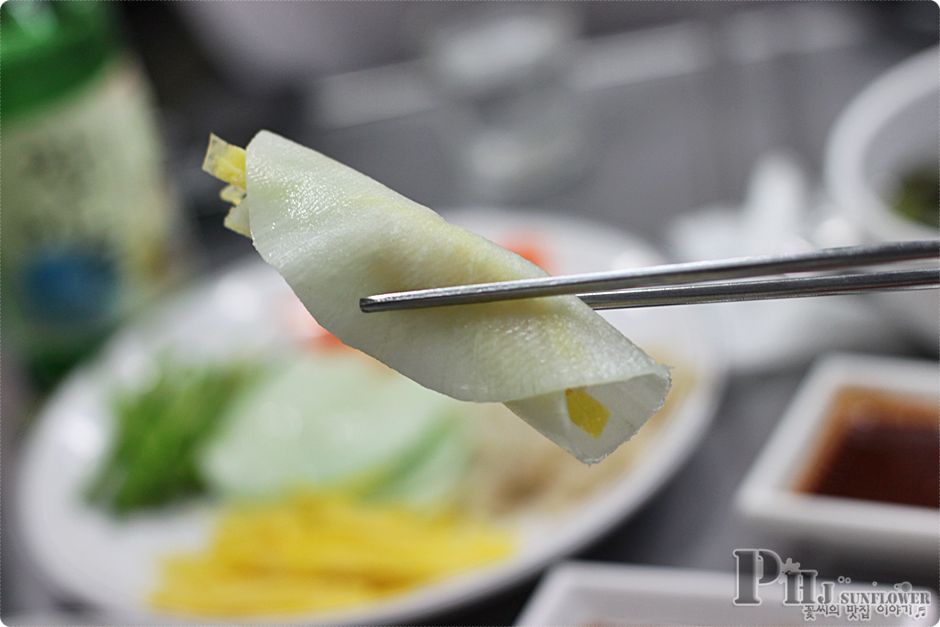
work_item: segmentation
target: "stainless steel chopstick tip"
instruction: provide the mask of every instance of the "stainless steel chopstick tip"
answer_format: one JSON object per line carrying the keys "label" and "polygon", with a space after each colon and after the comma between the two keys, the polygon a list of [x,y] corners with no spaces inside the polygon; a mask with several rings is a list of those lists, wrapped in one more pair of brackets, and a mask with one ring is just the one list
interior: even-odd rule
{"label": "stainless steel chopstick tip", "polygon": [[[603,308],[616,308],[615,302],[635,302],[629,299],[638,295],[639,290],[671,286],[677,287],[676,298],[682,291],[682,286],[704,286],[686,294],[698,293],[701,297],[710,290],[723,289],[723,302],[761,299],[759,295],[745,296],[740,279],[825,271],[835,272],[851,268],[899,263],[920,259],[936,259],[940,253],[940,240],[922,240],[836,248],[786,255],[769,255],[684,263],[641,268],[562,276],[546,276],[501,282],[423,289],[367,296],[359,300],[360,311],[370,313],[565,295],[577,295],[591,302],[591,296],[603,293],[605,301]],[[856,291],[871,290],[912,289],[934,287],[922,275],[918,286],[890,285],[891,280],[900,280],[900,274],[893,279],[852,279]],[[775,279],[773,291],[767,282],[758,291],[767,295],[762,298],[785,298],[787,289],[808,290],[811,283],[788,282]],[[832,291],[846,288],[837,278],[826,279],[821,276],[822,281],[834,281],[825,289]],[[852,275],[873,277],[880,273]],[[720,289],[718,281],[724,281],[726,286]],[[625,304],[621,307],[641,306],[636,304]],[[689,302],[707,302],[702,299]],[[615,297],[617,291],[623,298]],[[749,289],[757,287],[752,283]]]}

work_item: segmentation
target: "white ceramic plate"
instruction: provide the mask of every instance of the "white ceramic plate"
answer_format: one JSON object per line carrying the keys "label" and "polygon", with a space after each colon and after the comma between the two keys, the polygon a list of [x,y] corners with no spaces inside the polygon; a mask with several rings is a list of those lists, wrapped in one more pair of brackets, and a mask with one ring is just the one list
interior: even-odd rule
{"label": "white ceramic plate", "polygon": [[[235,268],[200,285],[117,336],[95,362],[78,371],[57,392],[39,416],[24,453],[17,494],[21,537],[53,584],[115,616],[137,621],[167,622],[172,616],[155,614],[146,604],[146,595],[156,582],[158,555],[202,547],[212,522],[212,506],[198,503],[116,521],[82,503],[79,491],[99,461],[109,436],[111,419],[107,405],[116,385],[127,384],[145,375],[155,353],[171,352],[176,359],[220,359],[294,341],[283,318],[284,306],[299,306],[280,276],[258,261]],[[629,472],[569,513],[537,520],[520,531],[520,550],[511,558],[494,566],[420,589],[390,601],[335,613],[277,617],[278,622],[382,623],[405,622],[482,597],[532,575],[552,561],[575,552],[639,508],[667,480],[700,439],[715,407],[724,372],[690,311],[674,308],[651,311],[610,312],[610,319],[641,345],[675,356],[695,377],[693,388]],[[572,219],[552,218],[535,214],[477,210],[448,214],[452,220],[501,242],[521,234],[539,239],[552,254],[547,263],[555,273],[609,269],[614,265],[639,265],[660,261],[646,244],[610,229]]]}
{"label": "white ceramic plate", "polygon": [[792,487],[797,478],[811,463],[834,396],[843,387],[855,386],[914,396],[929,402],[940,402],[940,367],[936,361],[849,354],[832,354],[820,360],[805,379],[769,441],[746,476],[736,496],[736,507],[747,518],[776,532],[819,542],[831,547],[853,548],[858,552],[903,560],[920,560],[936,564],[940,515],[935,509],[802,493]]}

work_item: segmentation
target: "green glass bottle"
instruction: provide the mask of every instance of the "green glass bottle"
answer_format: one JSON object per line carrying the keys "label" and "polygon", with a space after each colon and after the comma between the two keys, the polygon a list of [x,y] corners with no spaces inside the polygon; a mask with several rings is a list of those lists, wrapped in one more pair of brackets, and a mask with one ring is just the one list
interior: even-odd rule
{"label": "green glass bottle", "polygon": [[94,347],[128,314],[162,289],[178,271],[180,255],[174,250],[179,228],[178,211],[164,176],[161,151],[148,86],[140,70],[122,48],[110,3],[10,0],[0,7],[0,230],[0,279],[2,283],[2,329],[4,344],[18,352],[41,382],[49,384]]}

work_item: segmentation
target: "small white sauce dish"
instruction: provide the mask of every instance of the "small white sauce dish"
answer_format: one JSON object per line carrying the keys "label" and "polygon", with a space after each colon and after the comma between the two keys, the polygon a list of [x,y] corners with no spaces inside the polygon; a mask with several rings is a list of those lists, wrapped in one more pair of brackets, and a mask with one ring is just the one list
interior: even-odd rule
{"label": "small white sauce dish", "polygon": [[[775,583],[759,587],[760,605],[733,605],[737,583],[734,573],[646,566],[579,562],[566,562],[553,569],[543,580],[515,623],[520,626],[571,625],[586,627],[656,624],[683,625],[756,625],[847,624],[847,606],[841,606],[839,615],[814,614],[813,622],[807,622],[805,607],[798,605],[784,605],[784,585]],[[930,601],[922,606],[922,615],[916,618],[911,615],[879,615],[875,605],[865,625],[933,625],[937,619],[936,595],[922,589],[913,590]],[[863,584],[848,584],[837,587],[839,591],[852,592],[871,591],[873,587]]]}
{"label": "small white sauce dish", "polygon": [[842,549],[851,547],[869,554],[907,561],[936,563],[940,538],[940,509],[842,497],[825,496],[797,490],[796,484],[818,460],[817,455],[836,395],[847,388],[864,388],[940,404],[940,364],[936,361],[850,354],[833,354],[818,361],[805,379],[770,439],[747,474],[736,496],[736,508],[746,518],[777,533]]}

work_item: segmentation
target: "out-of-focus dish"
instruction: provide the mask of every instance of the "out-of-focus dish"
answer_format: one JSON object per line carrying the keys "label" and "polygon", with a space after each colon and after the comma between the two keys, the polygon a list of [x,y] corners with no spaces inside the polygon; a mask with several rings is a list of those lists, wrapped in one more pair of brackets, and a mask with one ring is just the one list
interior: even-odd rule
{"label": "out-of-focus dish", "polygon": [[[844,605],[827,606],[826,610],[812,612],[813,619],[807,619],[806,606],[791,603],[784,606],[784,585],[764,585],[759,588],[760,606],[734,606],[732,602],[736,589],[735,576],[731,573],[631,565],[627,566],[571,561],[554,568],[542,582],[516,622],[520,625],[632,625],[655,624],[684,625],[797,625],[807,623],[821,625],[850,625],[849,613],[854,610]],[[934,625],[937,619],[936,593],[921,589],[907,590],[930,599],[929,605],[912,607],[912,614],[923,610],[923,616],[878,614],[876,605],[868,606],[869,619],[859,619],[870,625]],[[872,586],[863,584],[838,584],[838,592],[871,592]],[[837,609],[838,615],[826,614],[831,609]],[[815,610],[821,605],[810,605],[808,609]]]}
{"label": "out-of-focus dish", "polygon": [[[899,64],[874,81],[853,100],[836,122],[827,143],[825,173],[827,190],[841,215],[866,241],[877,242],[925,239],[936,239],[939,235],[937,221],[940,209],[936,204],[938,162],[940,155],[936,139],[940,130],[940,103],[937,98],[940,82],[940,58],[937,47],[932,47]],[[905,294],[878,294],[872,295],[887,313],[886,319],[918,338],[931,350],[937,351],[938,333],[937,312],[940,308],[940,294],[935,289]],[[925,183],[915,183],[910,178],[922,170],[929,173]],[[917,191],[932,187],[932,194]]]}
{"label": "out-of-focus dish", "polygon": [[891,207],[906,177],[923,168],[929,169],[938,163],[937,137],[939,106],[936,96],[940,87],[938,49],[932,47],[904,61],[877,78],[852,101],[836,122],[828,141],[825,168],[827,188],[843,214],[868,237],[883,241],[925,239],[937,236],[936,228],[901,215]]}
{"label": "out-of-focus dish", "polygon": [[936,497],[940,484],[940,472],[937,467],[938,422],[940,418],[940,366],[937,362],[845,354],[829,356],[813,368],[740,488],[735,502],[744,515],[781,533],[827,542],[827,546],[842,546],[895,557],[935,561],[938,537],[937,523],[940,518]]}
{"label": "out-of-focus dish", "polygon": [[824,430],[801,480],[794,486],[798,491],[812,494],[938,509],[940,504],[940,472],[931,474],[940,459],[940,409],[934,397],[918,398],[908,394],[863,387],[842,387],[834,393],[827,413],[823,418]]}
{"label": "out-of-focus dish", "polygon": [[[44,410],[26,450],[19,488],[21,527],[26,543],[55,583],[75,595],[128,618],[164,622],[172,616],[203,620],[219,617],[285,621],[371,622],[406,621],[480,596],[515,581],[591,540],[636,508],[664,481],[697,441],[714,407],[721,369],[688,312],[611,312],[614,325],[626,324],[647,346],[676,364],[673,403],[626,446],[590,469],[514,418],[502,405],[463,404],[419,387],[341,346],[312,321],[279,277],[264,265],[248,264],[203,285],[121,334],[98,361],[70,378]],[[82,493],[106,457],[114,430],[112,403],[117,391],[142,390],[159,378],[161,364],[225,365],[234,361],[258,365],[244,394],[237,395],[212,437],[199,447],[196,466],[206,495],[116,517],[83,501]],[[643,243],[579,221],[478,211],[451,215],[453,220],[498,241],[523,240],[553,271],[572,272],[608,268],[616,255],[629,250],[632,260],[620,257],[621,265],[658,261]],[[383,554],[395,555],[397,541],[432,527],[440,532],[437,547],[466,532],[479,540],[476,550],[448,564],[430,563],[422,574],[396,572],[398,584],[383,588],[344,585],[354,578],[375,581],[376,565],[354,550],[322,553],[325,545],[307,543],[314,534],[372,525],[384,520]],[[276,561],[278,550],[232,553],[225,538],[254,538],[274,520],[300,534],[271,534],[272,538],[295,537],[306,562]],[[233,563],[248,564],[253,572],[268,558],[275,561],[283,588],[231,577]],[[382,397],[388,410],[377,416],[368,394],[356,396],[356,380],[375,382],[391,376]],[[328,575],[336,583],[337,563],[338,559],[348,579],[317,598],[309,582]],[[304,512],[335,508],[340,526],[307,525]],[[316,443],[317,429],[329,434],[332,444],[316,456],[302,454]],[[297,387],[311,369],[322,372],[304,390]],[[336,455],[344,438],[362,445]],[[266,420],[257,419],[270,404],[278,405]],[[295,595],[300,580],[312,596]],[[435,555],[432,542],[416,555]],[[181,594],[198,586],[204,595]],[[188,585],[211,580],[215,585]]]}

